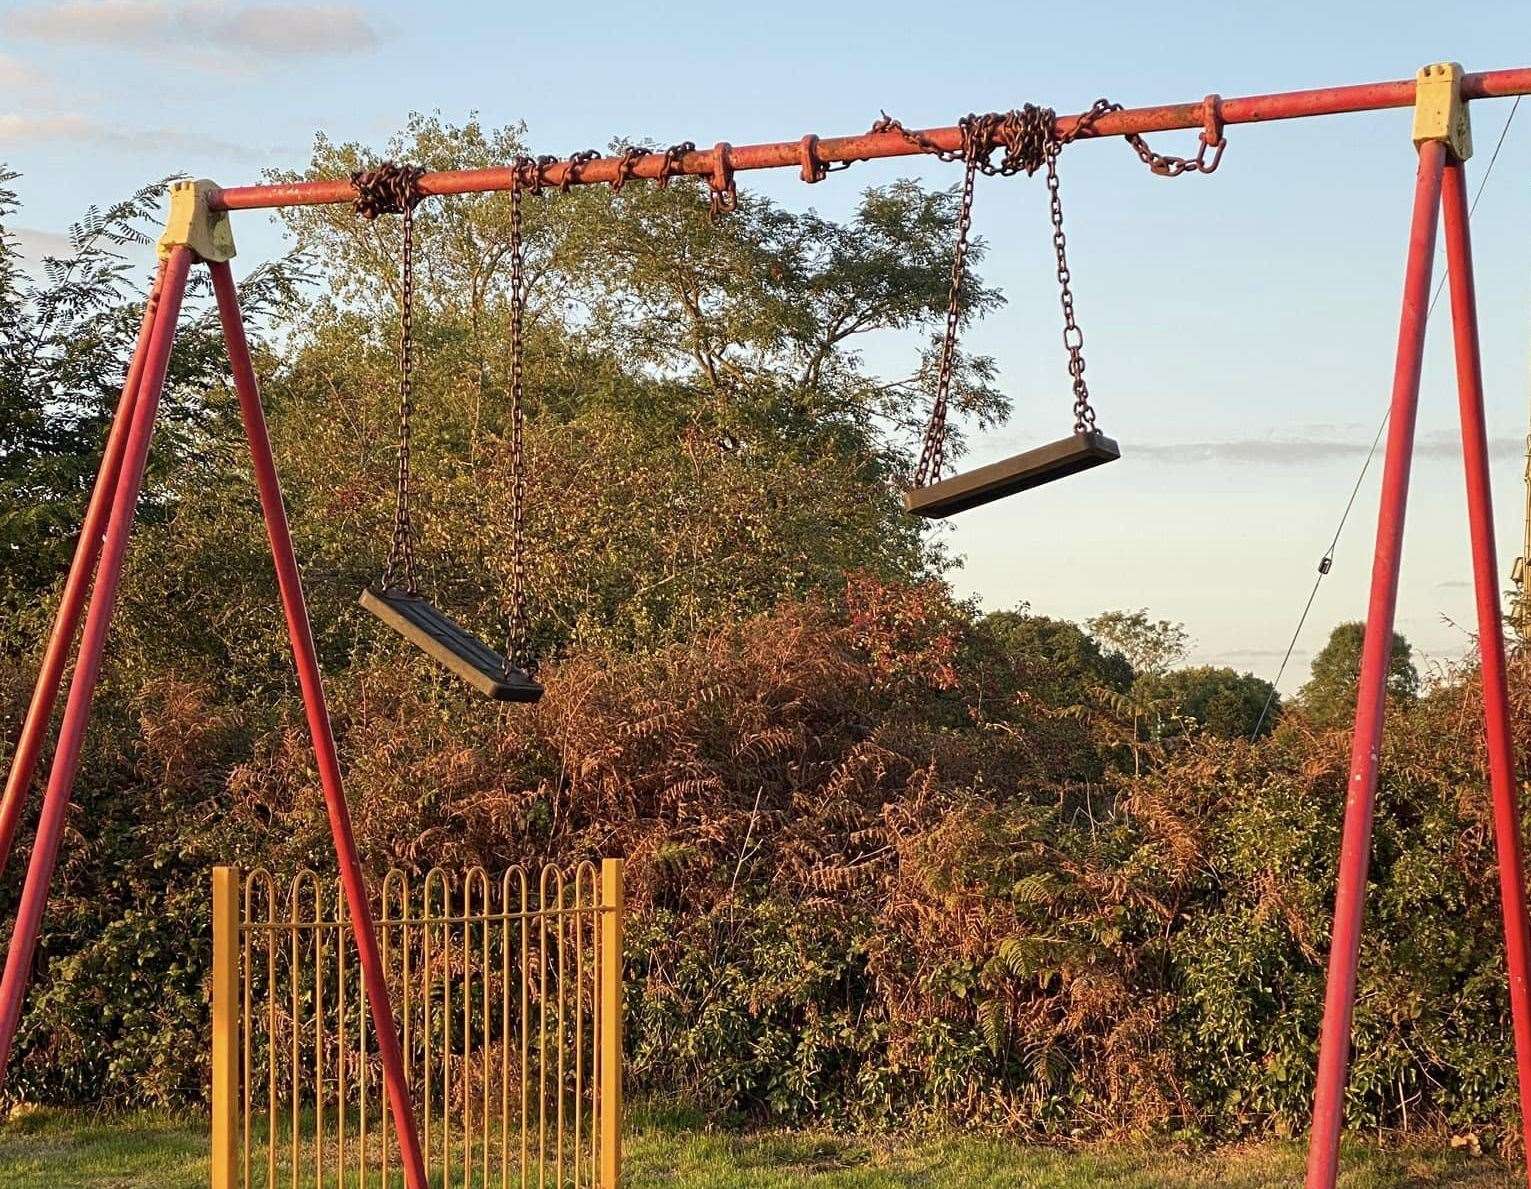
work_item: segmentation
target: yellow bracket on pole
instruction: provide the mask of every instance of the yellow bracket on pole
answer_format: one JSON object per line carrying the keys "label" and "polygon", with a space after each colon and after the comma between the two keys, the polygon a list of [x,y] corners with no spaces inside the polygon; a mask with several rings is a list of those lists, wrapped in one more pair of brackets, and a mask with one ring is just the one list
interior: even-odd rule
{"label": "yellow bracket on pole", "polygon": [[1468,107],[1461,95],[1461,84],[1464,72],[1460,64],[1452,62],[1430,64],[1419,69],[1416,76],[1416,94],[1412,138],[1416,147],[1431,141],[1443,142],[1458,161],[1465,161],[1473,155]]}
{"label": "yellow bracket on pole", "polygon": [[172,181],[170,188],[170,206],[164,230],[157,244],[157,252],[161,259],[167,258],[174,247],[186,246],[205,263],[228,262],[236,253],[228,212],[210,210],[207,201],[208,193],[217,189],[216,184],[207,179],[187,180]]}

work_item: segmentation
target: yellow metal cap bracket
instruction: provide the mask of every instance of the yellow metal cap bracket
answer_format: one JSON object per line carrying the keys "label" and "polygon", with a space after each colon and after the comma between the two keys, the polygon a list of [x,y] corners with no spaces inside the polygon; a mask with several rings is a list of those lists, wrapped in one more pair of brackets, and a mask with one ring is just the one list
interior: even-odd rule
{"label": "yellow metal cap bracket", "polygon": [[1472,145],[1468,108],[1461,95],[1462,65],[1452,62],[1425,65],[1417,73],[1412,139],[1416,147],[1431,141],[1443,142],[1458,161],[1465,161],[1472,156]]}
{"label": "yellow metal cap bracket", "polygon": [[170,188],[170,206],[164,230],[157,244],[159,258],[166,258],[174,247],[186,246],[204,263],[228,262],[236,253],[229,217],[227,211],[213,211],[208,207],[207,196],[218,187],[208,179],[172,181]]}

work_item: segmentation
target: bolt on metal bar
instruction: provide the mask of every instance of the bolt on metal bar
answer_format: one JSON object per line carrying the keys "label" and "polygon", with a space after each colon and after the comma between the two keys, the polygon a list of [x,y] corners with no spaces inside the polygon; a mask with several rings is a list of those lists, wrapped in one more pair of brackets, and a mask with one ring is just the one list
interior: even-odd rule
{"label": "bolt on metal bar", "polygon": [[[788,141],[692,151],[670,159],[670,175],[714,176],[724,154],[732,172],[803,166],[807,157],[822,165],[923,154],[927,150],[897,130],[827,138],[802,137]],[[1417,81],[1408,79],[1222,99],[1219,112],[1224,125],[1251,123],[1413,106]],[[357,192],[347,179],[224,188],[207,192],[208,209],[217,211],[351,203]],[[665,153],[650,153],[634,157],[608,156],[575,163],[565,159],[537,167],[543,186],[612,183],[628,178],[656,180],[667,169]],[[1204,127],[1205,100],[1184,103],[1126,109],[1100,117],[1083,139]],[[426,196],[502,191],[512,188],[512,167],[425,173],[419,180],[419,190]],[[1531,94],[1531,67],[1467,74],[1462,79],[1461,96],[1467,100]],[[962,146],[961,129],[951,126],[917,131],[916,138],[936,149],[958,152]],[[1056,127],[1059,138],[1069,139],[1079,119],[1075,116],[1060,116]]]}

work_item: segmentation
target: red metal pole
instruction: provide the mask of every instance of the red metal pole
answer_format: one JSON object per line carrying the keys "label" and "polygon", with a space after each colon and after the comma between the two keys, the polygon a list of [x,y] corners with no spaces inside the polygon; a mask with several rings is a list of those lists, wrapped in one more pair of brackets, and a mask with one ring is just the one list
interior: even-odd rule
{"label": "red metal pole", "polygon": [[401,1161],[410,1189],[425,1189],[427,1181],[403,1061],[364,879],[356,847],[304,595],[234,281],[227,262],[209,264],[239,403],[252,455],[252,461],[309,726],[312,735],[342,883],[357,944],[369,1004],[375,1022],[379,1051],[398,1135]]}
{"label": "red metal pole", "polygon": [[1528,923],[1512,726],[1510,716],[1488,456],[1474,275],[1464,166],[1454,158],[1446,164],[1443,194],[1443,217],[1450,290],[1478,621],[1487,753],[1494,814],[1503,920],[1525,1151],[1531,1153],[1531,983],[1531,927]]}
{"label": "red metal pole", "polygon": [[1359,948],[1363,918],[1376,785],[1397,595],[1406,506],[1413,451],[1423,349],[1446,147],[1431,140],[1420,147],[1402,310],[1391,400],[1391,412],[1351,754],[1351,758],[1308,1161],[1307,1189],[1332,1189],[1336,1181]]}
{"label": "red metal pole", "polygon": [[146,349],[158,308],[165,270],[162,264],[150,290],[136,346],[110,428],[101,463],[32,696],[17,743],[4,791],[0,796],[0,876],[4,872],[50,722],[65,668],[100,553],[101,541],[117,485]]}
{"label": "red metal pole", "polygon": [[164,267],[159,305],[144,354],[139,385],[101,553],[100,565],[86,618],[28,870],[0,982],[0,1086],[16,1032],[65,817],[70,802],[133,521],[191,259],[190,250],[183,247],[173,250]]}
{"label": "red metal pole", "polygon": [[[1218,109],[1223,124],[1230,125],[1411,106],[1415,102],[1416,82],[1410,79],[1221,99]],[[786,141],[726,148],[727,164],[735,171],[798,166],[810,177],[812,165],[924,154],[927,150],[894,130],[828,138],[808,136]],[[226,188],[209,195],[209,206],[218,210],[255,209],[282,206],[351,203],[357,194],[347,179]],[[1127,109],[1101,117],[1094,126],[1092,138],[1204,127],[1204,101]],[[623,177],[657,179],[663,164],[663,154],[647,154],[625,164],[620,157],[600,157],[575,167],[567,160],[552,162],[538,168],[545,185],[612,183]],[[418,183],[425,196],[509,190],[511,169],[500,168],[426,173]],[[1467,100],[1531,93],[1531,67],[1463,75],[1461,94]],[[720,153],[715,149],[687,152],[671,164],[673,173],[706,176],[716,172]],[[933,147],[948,151],[961,150],[962,134],[957,126],[921,130],[919,136]],[[1068,135],[1078,122],[1075,116],[1061,116],[1056,124],[1060,135]]]}

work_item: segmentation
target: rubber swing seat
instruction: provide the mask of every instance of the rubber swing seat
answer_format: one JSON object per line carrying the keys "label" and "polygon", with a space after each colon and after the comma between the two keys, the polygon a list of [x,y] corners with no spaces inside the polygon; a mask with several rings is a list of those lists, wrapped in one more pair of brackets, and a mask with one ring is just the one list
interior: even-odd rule
{"label": "rubber swing seat", "polygon": [[503,655],[489,647],[418,595],[399,590],[368,587],[363,590],[359,601],[362,607],[477,691],[494,700],[525,703],[537,702],[544,689],[522,670],[507,666]]}
{"label": "rubber swing seat", "polygon": [[1120,458],[1120,449],[1115,441],[1096,431],[1077,434],[904,493],[904,507],[907,512],[931,519],[943,518],[1021,491],[1037,487]]}

